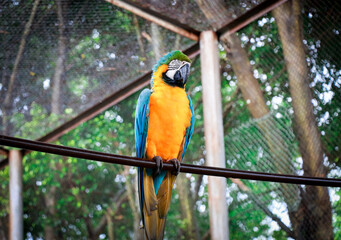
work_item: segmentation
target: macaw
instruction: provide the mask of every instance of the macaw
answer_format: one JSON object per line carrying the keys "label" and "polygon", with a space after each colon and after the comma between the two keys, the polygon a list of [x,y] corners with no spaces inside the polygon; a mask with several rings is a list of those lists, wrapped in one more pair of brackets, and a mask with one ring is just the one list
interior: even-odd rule
{"label": "macaw", "polygon": [[[180,162],[183,158],[191,138],[193,132],[195,120],[193,106],[190,98],[184,89],[189,76],[190,66],[191,61],[187,56],[180,51],[172,51],[161,58],[158,63],[154,66],[151,81],[151,89],[144,89],[138,98],[135,117],[135,138],[137,157],[142,158],[156,162],[156,169],[149,169],[141,167],[138,168],[138,184],[139,200],[141,216],[141,228],[144,228],[145,239],[154,240],[163,239],[166,218],[170,203],[171,197],[171,193],[176,177],[180,170]],[[170,172],[162,169],[163,162],[169,162],[173,164],[175,170]]]}

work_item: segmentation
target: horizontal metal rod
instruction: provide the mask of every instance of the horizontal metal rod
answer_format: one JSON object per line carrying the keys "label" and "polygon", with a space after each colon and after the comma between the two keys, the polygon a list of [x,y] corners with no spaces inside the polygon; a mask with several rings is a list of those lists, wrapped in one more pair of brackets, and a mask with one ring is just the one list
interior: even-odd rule
{"label": "horizontal metal rod", "polygon": [[[0,145],[25,149],[59,155],[64,156],[79,158],[109,163],[141,167],[152,168],[156,167],[155,162],[133,157],[112,154],[82,149],[74,148],[58,145],[23,139],[0,135]],[[259,172],[238,170],[232,169],[211,167],[207,166],[193,165],[182,163],[180,171],[184,173],[188,173],[206,175],[222,177],[264,181],[286,183],[294,184],[311,185],[335,187],[341,187],[341,179],[322,178],[290,175],[279,174]],[[174,166],[172,164],[165,162],[164,167],[165,170],[174,170]]]}

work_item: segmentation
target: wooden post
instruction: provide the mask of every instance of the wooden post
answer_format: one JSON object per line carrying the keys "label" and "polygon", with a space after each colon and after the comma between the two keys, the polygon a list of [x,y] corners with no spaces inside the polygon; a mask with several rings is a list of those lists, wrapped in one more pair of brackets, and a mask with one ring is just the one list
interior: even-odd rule
{"label": "wooden post", "polygon": [[10,189],[10,219],[9,240],[23,240],[23,211],[22,188],[22,155],[20,150],[10,150],[9,155],[9,173],[10,181],[9,185]]}
{"label": "wooden post", "polygon": [[[221,88],[218,49],[218,43],[216,33],[212,31],[203,31],[200,36],[201,62],[201,69],[203,93],[204,128],[205,132],[206,160],[206,166],[222,167],[225,168],[225,158],[224,139],[222,115]],[[216,240],[224,239],[225,240],[229,238],[228,223],[228,214],[226,196],[226,180],[227,179],[209,176],[208,179],[209,205],[211,239]]]}

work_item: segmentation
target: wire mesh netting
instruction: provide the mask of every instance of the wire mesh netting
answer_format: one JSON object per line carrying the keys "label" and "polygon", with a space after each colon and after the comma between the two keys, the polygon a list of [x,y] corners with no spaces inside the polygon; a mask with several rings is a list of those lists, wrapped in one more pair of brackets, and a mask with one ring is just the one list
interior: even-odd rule
{"label": "wire mesh netting", "polygon": [[[219,1],[180,1],[175,0],[173,1],[138,0],[132,1],[132,3],[144,9],[152,10],[157,13],[170,19],[190,27],[196,30],[203,31],[213,28],[218,29],[230,22],[263,1],[264,0],[249,0],[235,1],[231,0]],[[202,10],[206,5],[214,9],[214,14],[211,13],[208,20]],[[210,24],[212,20],[213,24]]]}
{"label": "wire mesh netting", "polygon": [[[303,2],[292,1],[263,16],[235,34],[222,36],[219,48],[221,64],[226,167],[236,169],[299,175],[340,178],[341,123],[339,115],[341,110],[340,21],[341,4],[337,2],[308,0]],[[61,1],[64,27],[60,28],[57,1],[39,3],[16,75],[10,106],[1,104],[2,133],[34,139],[102,99],[131,80],[150,70],[154,62],[165,52],[172,49],[184,49],[193,43],[105,2],[79,1]],[[132,168],[40,153],[30,153],[24,160],[24,208],[25,238],[30,239],[57,236],[61,239],[85,239],[89,238],[112,239],[141,239],[142,235],[138,228],[140,219],[136,196],[136,169]],[[329,188],[229,179],[226,199],[229,205],[229,230],[231,239],[341,239],[341,215],[340,188]],[[59,138],[57,144],[125,155],[134,156],[133,114],[138,94],[137,93]],[[209,239],[207,177],[181,173],[176,182],[166,226],[165,235],[167,239]],[[198,30],[217,29],[262,1],[208,1],[214,5],[201,1],[133,1],[140,7],[150,9]],[[1,71],[0,99],[3,103],[9,91],[9,84],[26,24],[32,12],[33,1],[21,2],[9,1],[1,4],[0,35],[5,47],[0,51]],[[195,130],[184,162],[205,165],[205,151],[200,61],[197,56],[193,61],[187,88],[193,102],[196,118]],[[0,173],[0,239],[8,237],[8,167]],[[65,41],[65,55],[58,110],[52,110],[52,98],[58,63],[60,44]],[[212,10],[221,10],[213,16],[209,14]]]}
{"label": "wire mesh netting", "polygon": [[[282,5],[238,33],[238,38],[231,36],[223,37],[222,45],[227,51],[226,55],[225,76],[229,82],[228,90],[234,94],[228,94],[225,116],[225,124],[227,128],[226,145],[227,165],[233,168],[258,171],[310,176],[320,176],[341,177],[338,160],[340,156],[340,137],[341,125],[338,117],[341,104],[340,88],[341,82],[340,55],[337,51],[341,44],[339,32],[340,26],[338,19],[340,5],[333,2],[306,1],[300,4],[294,1]],[[283,210],[272,216],[267,214],[289,236],[296,239],[331,239],[333,235],[332,224],[333,209],[330,200],[340,199],[332,189],[329,193],[328,188],[282,184],[247,182],[245,185],[239,182],[237,194],[244,193],[242,200],[253,201],[258,208],[265,212],[275,203]],[[243,205],[234,205],[241,212]],[[278,213],[281,220],[277,221]],[[290,227],[290,232],[286,227]]]}
{"label": "wire mesh netting", "polygon": [[[138,77],[149,71],[159,57],[170,50],[179,49],[186,49],[192,42],[146,21],[105,1],[64,1],[40,2],[35,10],[33,2],[9,1],[2,1],[1,6],[0,20],[1,38],[1,49],[0,56],[1,66],[0,101],[2,102],[0,115],[1,121],[0,128],[1,133],[13,136],[20,136],[32,139],[40,137],[72,117],[99,102],[109,95],[125,86]],[[39,114],[40,124],[35,126],[29,122]],[[31,16],[31,26],[29,20]]]}

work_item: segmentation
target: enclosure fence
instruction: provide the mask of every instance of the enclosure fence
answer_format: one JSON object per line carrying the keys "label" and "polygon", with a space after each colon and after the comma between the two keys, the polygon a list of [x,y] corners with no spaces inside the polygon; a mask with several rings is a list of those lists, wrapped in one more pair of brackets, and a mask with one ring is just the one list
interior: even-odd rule
{"label": "enclosure fence", "polygon": [[[131,234],[139,223],[133,198],[136,169],[121,165],[154,168],[154,162],[127,156],[134,156],[133,129],[133,116],[138,91],[149,85],[152,66],[163,54],[179,48],[192,59],[191,76],[187,88],[195,106],[196,127],[185,160],[188,164],[182,164],[181,172],[185,173],[177,180],[175,204],[184,210],[171,214],[169,240],[185,234],[188,239],[195,238],[190,231],[180,231],[190,223],[193,228],[199,226],[196,239],[209,237],[207,181],[206,175],[230,178],[227,182],[227,193],[223,197],[229,205],[228,215],[232,238],[250,239],[266,237],[323,240],[328,236],[341,239],[340,220],[341,98],[341,33],[341,3],[337,1],[297,0],[186,1],[116,0],[96,1],[66,0],[44,1],[6,1],[1,2],[0,17],[0,122],[0,153],[4,159],[0,161],[0,239],[7,234],[9,214],[8,181],[9,147],[21,148],[24,166],[24,221],[33,221],[24,231],[42,238],[42,231],[58,226],[58,231],[65,231],[64,236],[78,236],[94,232],[95,239],[100,232],[89,226],[108,221],[108,228],[113,217],[105,218],[111,208],[112,197],[125,191],[131,197],[129,201],[131,212],[126,212],[121,225],[129,225]],[[212,32],[218,42],[223,118],[224,162],[228,168],[207,167],[207,150],[205,146],[202,74],[201,64],[207,65],[198,57],[201,53],[202,32]],[[66,219],[50,205],[51,201],[58,210],[68,205],[72,217]],[[184,215],[186,207],[182,198],[191,203],[192,214]],[[103,185],[104,191],[96,195],[95,188],[87,187],[90,183],[94,186]],[[165,162],[164,169],[173,170],[172,165]],[[87,207],[80,207],[81,199]],[[45,142],[57,142],[60,146]]]}

